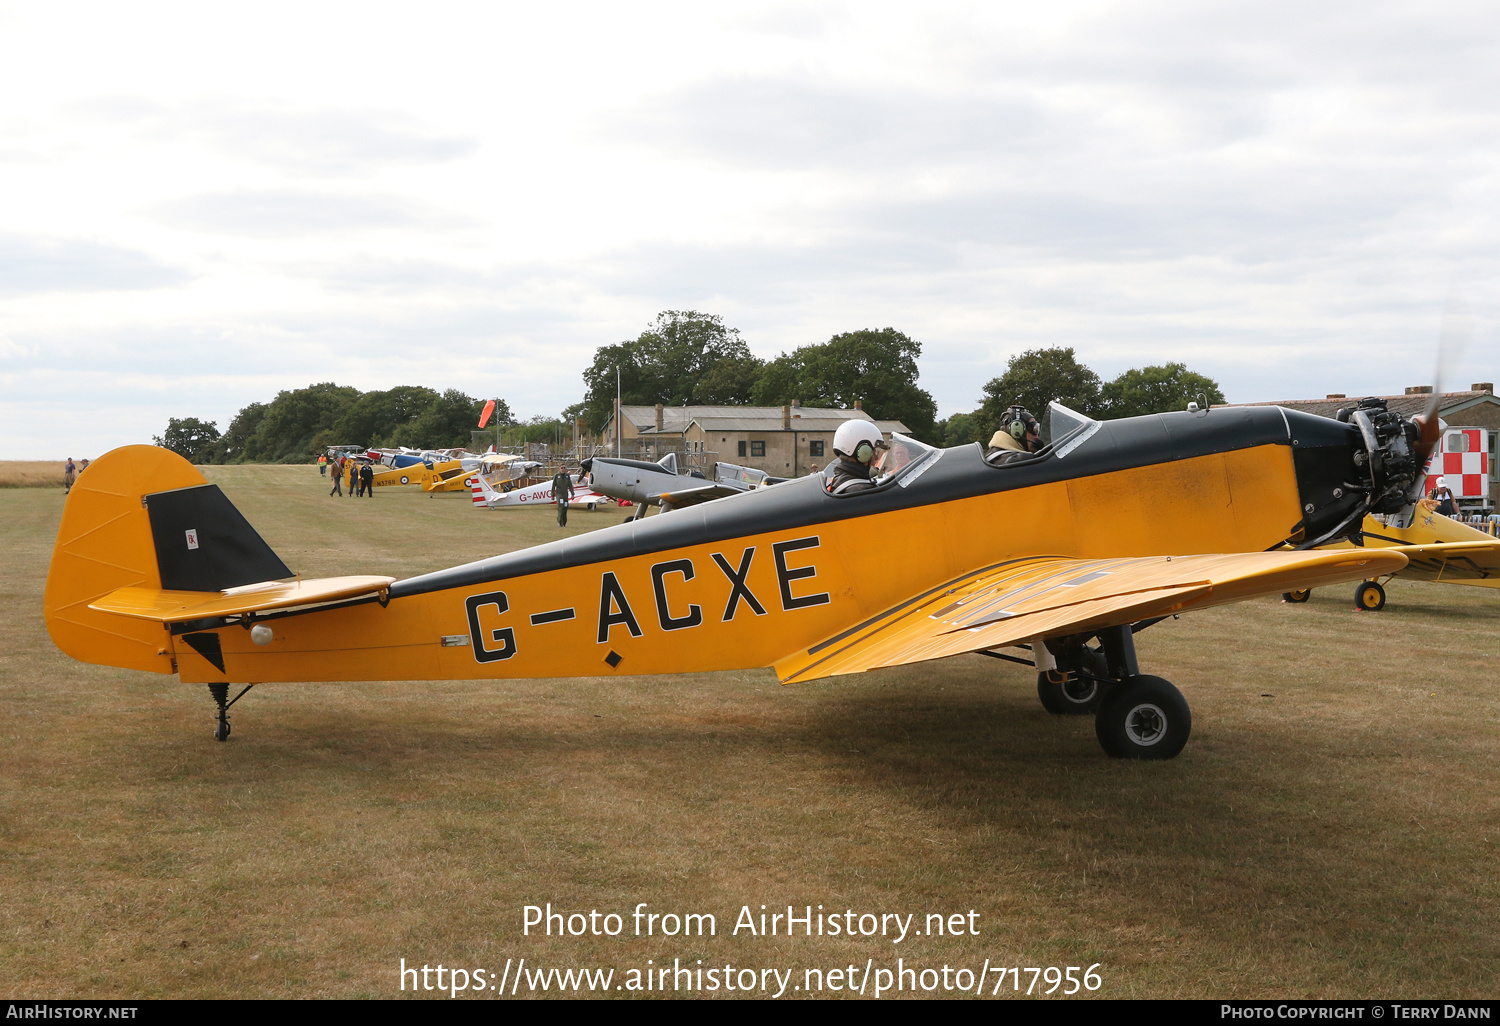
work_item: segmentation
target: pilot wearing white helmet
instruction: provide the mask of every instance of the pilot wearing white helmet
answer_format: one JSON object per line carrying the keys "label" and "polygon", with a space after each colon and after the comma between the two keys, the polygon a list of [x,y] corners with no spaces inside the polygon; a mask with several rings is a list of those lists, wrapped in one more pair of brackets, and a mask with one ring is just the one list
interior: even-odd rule
{"label": "pilot wearing white helmet", "polygon": [[862,420],[850,420],[843,423],[834,434],[833,451],[839,458],[835,464],[825,470],[825,488],[830,494],[839,495],[875,487],[874,472],[878,461],[877,454],[889,449],[889,445],[873,422]]}

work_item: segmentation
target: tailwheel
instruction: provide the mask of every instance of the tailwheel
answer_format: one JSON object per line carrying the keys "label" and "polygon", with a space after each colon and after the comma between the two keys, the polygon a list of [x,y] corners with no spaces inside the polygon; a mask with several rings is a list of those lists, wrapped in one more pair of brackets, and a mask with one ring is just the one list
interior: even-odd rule
{"label": "tailwheel", "polygon": [[214,731],[214,736],[216,740],[221,742],[226,740],[231,731],[227,710],[228,704],[228,683],[212,683],[208,685],[211,695],[217,706],[218,721]]}
{"label": "tailwheel", "polygon": [[223,742],[229,737],[231,730],[227,709],[247,693],[254,685],[248,685],[238,693],[232,701],[228,699],[229,684],[225,683],[209,683],[208,687],[211,695],[217,706],[217,722],[214,732],[214,736],[217,741]]}
{"label": "tailwheel", "polygon": [[1117,758],[1160,760],[1170,759],[1178,755],[1187,742],[1191,728],[1191,716],[1187,700],[1171,683],[1160,677],[1139,675],[1121,681],[1109,690],[1100,703],[1095,717],[1097,738],[1106,753]]}
{"label": "tailwheel", "polygon": [[1380,611],[1386,603],[1386,594],[1384,588],[1376,581],[1365,581],[1358,586],[1355,593],[1355,600],[1356,608],[1363,611]]}
{"label": "tailwheel", "polygon": [[1282,601],[1289,603],[1305,603],[1310,599],[1311,589],[1305,589],[1296,591],[1290,591],[1282,594]]}

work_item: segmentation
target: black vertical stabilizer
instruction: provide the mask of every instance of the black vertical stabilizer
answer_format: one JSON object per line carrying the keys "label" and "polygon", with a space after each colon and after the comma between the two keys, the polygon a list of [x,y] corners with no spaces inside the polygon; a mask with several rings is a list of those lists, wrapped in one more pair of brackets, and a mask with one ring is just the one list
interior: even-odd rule
{"label": "black vertical stabilizer", "polygon": [[292,573],[216,485],[210,484],[156,493],[145,496],[163,590],[214,591],[291,577]]}

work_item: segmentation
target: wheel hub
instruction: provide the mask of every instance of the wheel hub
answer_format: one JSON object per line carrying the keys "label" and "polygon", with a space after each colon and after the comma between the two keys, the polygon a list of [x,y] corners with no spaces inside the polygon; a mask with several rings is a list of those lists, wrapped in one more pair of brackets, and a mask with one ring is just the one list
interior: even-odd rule
{"label": "wheel hub", "polygon": [[1071,678],[1063,684],[1062,689],[1064,696],[1070,701],[1076,704],[1083,705],[1089,703],[1096,695],[1098,686],[1096,681]]}
{"label": "wheel hub", "polygon": [[1167,732],[1167,717],[1163,710],[1155,704],[1145,703],[1132,708],[1125,720],[1125,732],[1133,743],[1142,747],[1148,747],[1162,740]]}

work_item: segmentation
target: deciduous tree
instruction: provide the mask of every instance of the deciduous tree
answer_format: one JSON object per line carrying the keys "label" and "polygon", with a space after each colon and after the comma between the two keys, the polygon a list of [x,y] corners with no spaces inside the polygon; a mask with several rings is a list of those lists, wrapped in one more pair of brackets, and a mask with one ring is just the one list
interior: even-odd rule
{"label": "deciduous tree", "polygon": [[214,421],[203,422],[196,418],[169,418],[165,434],[153,438],[153,444],[171,450],[194,464],[200,465],[222,462],[223,457],[220,433]]}
{"label": "deciduous tree", "polygon": [[1175,362],[1162,365],[1127,370],[1101,388],[1101,416],[1111,419],[1182,410],[1192,401],[1204,397],[1210,405],[1227,401],[1216,381],[1190,370],[1183,363]]}
{"label": "deciduous tree", "polygon": [[1039,419],[1044,416],[1050,402],[1056,401],[1084,415],[1095,416],[1100,412],[1100,380],[1097,374],[1077,360],[1074,349],[1068,346],[1026,351],[1010,359],[1005,373],[983,386],[984,400],[976,415],[980,434],[986,441],[998,427],[1002,416],[1010,406],[1023,406]]}
{"label": "deciduous tree", "polygon": [[809,406],[850,408],[857,401],[876,420],[901,420],[917,437],[930,441],[942,441],[934,436],[936,404],[930,393],[916,385],[921,344],[900,331],[890,328],[866,329],[835,335],[826,343],[803,346],[768,363],[752,393],[756,405],[785,405],[796,399]]}

